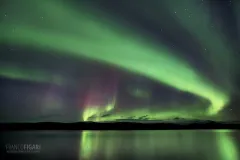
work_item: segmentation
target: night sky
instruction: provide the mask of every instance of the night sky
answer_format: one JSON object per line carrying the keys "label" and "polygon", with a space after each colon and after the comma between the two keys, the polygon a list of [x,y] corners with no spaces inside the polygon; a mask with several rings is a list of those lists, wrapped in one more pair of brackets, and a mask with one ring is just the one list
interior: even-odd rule
{"label": "night sky", "polygon": [[0,6],[0,121],[77,121],[82,120],[109,121],[123,119],[165,120],[178,117],[182,118],[201,119],[236,120],[240,112],[239,105],[240,91],[240,68],[239,64],[240,52],[239,44],[240,40],[240,1],[234,0],[125,0],[118,1],[106,0],[20,0],[2,0]]}

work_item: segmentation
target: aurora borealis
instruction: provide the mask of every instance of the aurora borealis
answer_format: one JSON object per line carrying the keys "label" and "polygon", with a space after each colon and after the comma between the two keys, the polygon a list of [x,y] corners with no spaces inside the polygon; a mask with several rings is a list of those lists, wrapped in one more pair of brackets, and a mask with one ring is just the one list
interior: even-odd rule
{"label": "aurora borealis", "polygon": [[[216,13],[219,8],[217,2],[185,0],[183,2],[171,0],[167,1],[153,1],[149,3],[144,1],[128,3],[124,1],[114,3],[109,1],[63,1],[55,0],[49,1],[25,0],[23,4],[16,0],[4,1],[1,7],[0,40],[1,45],[8,45],[33,49],[32,56],[39,53],[33,50],[43,51],[47,60],[48,54],[54,54],[59,57],[63,56],[78,60],[80,64],[85,59],[126,72],[146,77],[149,81],[153,81],[178,91],[191,94],[209,102],[208,106],[204,106],[200,103],[191,104],[193,108],[198,105],[198,109],[191,111],[180,109],[162,112],[161,106],[153,111],[149,105],[142,105],[138,108],[131,108],[127,110],[115,111],[120,107],[115,104],[118,98],[114,96],[116,100],[102,106],[88,106],[80,113],[81,119],[86,120],[92,116],[100,115],[104,112],[112,111],[110,115],[102,117],[97,116],[97,120],[109,121],[131,117],[141,117],[146,116],[150,119],[164,119],[178,117],[190,118],[199,117],[216,116],[227,107],[235,87],[234,79],[237,74],[237,62],[236,55],[238,47],[236,42],[231,43],[231,35],[224,31],[225,24],[221,23],[224,19]],[[6,78],[61,85],[73,84],[77,86],[77,79],[69,74],[56,73],[48,68],[23,67],[12,62],[4,62],[4,56],[1,62],[0,75]],[[238,15],[237,7],[239,5],[237,1],[228,2],[224,2],[235,10],[234,17]],[[82,70],[79,68],[72,68],[68,70]],[[120,9],[126,9],[123,14]],[[19,60],[23,64],[25,60]],[[43,63],[35,61],[36,64]],[[215,4],[216,8],[212,9]]]}
{"label": "aurora borealis", "polygon": [[[240,68],[239,64],[240,48],[240,0],[85,0],[1,0],[0,7],[0,122],[77,122],[81,121],[112,122],[121,121],[148,122],[152,123],[166,121],[180,123],[187,119],[194,120],[239,121],[240,89]],[[128,159],[123,156],[129,155],[137,159],[184,159],[239,160],[239,135],[237,131],[225,131],[221,130],[207,131],[200,130],[184,131],[170,130],[167,131],[52,131],[1,133],[4,143],[40,143],[42,147],[41,153],[36,155],[44,159],[48,156],[52,159],[81,159],[85,160],[98,159]]]}

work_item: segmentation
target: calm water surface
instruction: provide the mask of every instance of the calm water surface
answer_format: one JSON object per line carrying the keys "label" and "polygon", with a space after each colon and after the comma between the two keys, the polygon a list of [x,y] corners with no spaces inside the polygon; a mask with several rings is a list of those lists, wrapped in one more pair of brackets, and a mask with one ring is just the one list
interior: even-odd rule
{"label": "calm water surface", "polygon": [[[154,159],[161,160],[239,160],[239,151],[240,137],[238,136],[240,132],[234,131],[176,131],[171,131],[81,131],[50,131],[8,132],[0,133],[2,138],[1,145],[1,159],[32,159],[36,160],[41,159],[62,160],[60,159],[97,160],[121,160],[125,159],[154,160]],[[39,152],[34,153],[30,152],[16,153],[11,153],[7,152],[6,145],[13,145],[16,144],[36,144],[40,146]]]}

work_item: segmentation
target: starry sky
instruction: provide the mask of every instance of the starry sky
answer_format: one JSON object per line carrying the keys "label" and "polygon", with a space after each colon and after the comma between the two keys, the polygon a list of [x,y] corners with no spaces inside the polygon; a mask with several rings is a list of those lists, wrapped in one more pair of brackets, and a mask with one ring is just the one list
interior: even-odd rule
{"label": "starry sky", "polygon": [[164,120],[178,117],[194,119],[196,118],[226,120],[236,120],[240,112],[239,107],[240,72],[238,63],[240,54],[239,44],[240,32],[240,2],[236,0],[150,0],[115,1],[107,0],[71,0],[67,1],[61,0],[21,0],[3,0],[0,4],[0,105],[0,121],[80,121],[84,120],[109,121],[122,119],[135,120]]}

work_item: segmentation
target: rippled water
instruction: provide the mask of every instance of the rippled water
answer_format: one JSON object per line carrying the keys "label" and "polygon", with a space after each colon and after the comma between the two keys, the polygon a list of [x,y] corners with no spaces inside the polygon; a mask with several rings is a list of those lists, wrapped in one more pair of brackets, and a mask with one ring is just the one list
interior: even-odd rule
{"label": "rippled water", "polygon": [[[172,131],[81,131],[45,131],[13,132],[5,132],[0,134],[3,140],[1,143],[1,152],[3,153],[1,159],[8,159],[12,158],[23,159],[52,159],[50,160],[59,159],[97,160],[133,159],[146,160],[144,159],[172,160],[239,160],[239,151],[240,137],[237,137],[240,132],[234,131],[200,131],[188,130],[181,131],[174,130]],[[8,153],[6,150],[6,144],[37,144],[41,146],[39,153]]]}

